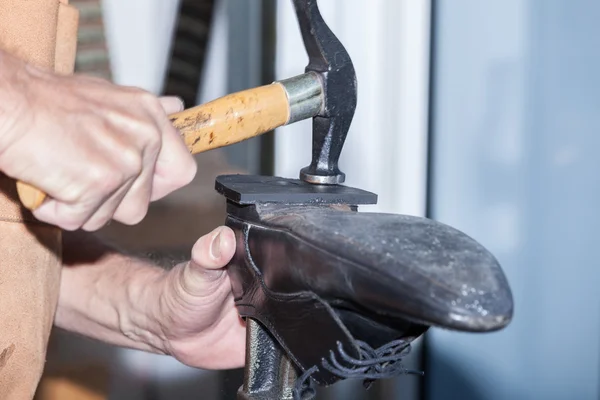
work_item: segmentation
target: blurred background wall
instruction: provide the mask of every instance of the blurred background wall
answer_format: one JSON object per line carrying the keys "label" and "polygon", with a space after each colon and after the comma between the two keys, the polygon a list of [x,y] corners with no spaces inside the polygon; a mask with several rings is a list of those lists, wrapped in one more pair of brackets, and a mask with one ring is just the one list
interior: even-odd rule
{"label": "blurred background wall", "polygon": [[598,1],[522,0],[435,0],[431,122],[431,173],[430,212],[432,217],[462,229],[490,248],[504,267],[514,291],[515,319],[505,331],[489,335],[477,336],[433,330],[428,336],[428,398],[434,400],[453,398],[469,400],[532,399],[567,399],[590,400],[600,398],[600,263],[596,255],[600,197],[599,159],[600,142],[600,5]]}
{"label": "blurred background wall", "polygon": [[[600,399],[600,266],[595,257],[595,228],[599,223],[600,184],[596,154],[600,146],[600,27],[600,2],[581,0],[320,0],[320,6],[325,19],[350,52],[358,74],[358,108],[340,164],[348,179],[347,183],[379,193],[379,205],[363,209],[428,216],[457,227],[489,247],[503,265],[515,294],[515,321],[504,331],[484,335],[462,334],[433,329],[415,347],[408,364],[425,369],[425,378],[407,377],[380,383],[365,393],[358,383],[344,383],[322,393],[322,399],[366,400],[371,399],[435,400],[564,399]],[[185,63],[173,67],[173,38],[187,21],[183,6],[210,4],[212,19],[209,25],[195,24],[196,35],[206,34],[206,49],[202,51],[192,102],[201,103],[235,91],[302,73],[307,61],[290,0],[102,0],[111,74],[116,83],[139,86],[158,94],[173,87],[168,77],[188,69]],[[142,227],[107,232],[133,248],[176,251],[184,255],[195,238],[222,221],[222,200],[212,192],[212,180],[215,174],[234,170],[294,177],[310,159],[310,121],[304,121],[252,140],[198,157],[202,172],[192,186],[153,208]],[[109,399],[186,399],[231,400],[241,381],[240,371],[212,372],[193,370],[164,357],[110,348],[70,337],[56,347],[61,358],[103,360],[109,371]],[[170,235],[156,235],[156,223],[168,223]],[[171,217],[177,209],[180,216],[195,212],[196,219]]]}

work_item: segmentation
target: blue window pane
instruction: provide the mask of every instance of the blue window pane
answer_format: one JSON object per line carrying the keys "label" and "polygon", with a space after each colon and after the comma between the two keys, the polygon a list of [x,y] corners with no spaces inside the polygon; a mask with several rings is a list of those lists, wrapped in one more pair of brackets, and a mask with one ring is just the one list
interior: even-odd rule
{"label": "blue window pane", "polygon": [[434,329],[428,336],[428,391],[430,400],[571,399],[583,400],[600,398],[600,261],[598,257],[600,214],[600,1],[525,0],[439,0],[436,5],[433,107],[431,217],[463,230],[487,246],[498,258],[505,270],[514,291],[516,315],[513,322],[505,331],[483,335],[453,333]]}

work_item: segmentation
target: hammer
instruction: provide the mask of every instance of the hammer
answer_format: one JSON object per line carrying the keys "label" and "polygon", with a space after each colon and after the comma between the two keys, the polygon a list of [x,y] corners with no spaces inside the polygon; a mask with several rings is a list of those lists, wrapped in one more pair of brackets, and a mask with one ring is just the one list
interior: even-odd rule
{"label": "hammer", "polygon": [[[311,184],[335,185],[345,182],[345,175],[338,167],[339,158],[355,111],[357,100],[356,74],[349,54],[324,21],[318,8],[317,0],[292,0],[309,62],[303,74],[262,86],[245,90],[228,95],[168,116],[180,134],[191,154],[196,154],[237,143],[261,135],[274,129],[313,117],[312,163],[300,171],[300,179]],[[17,189],[21,201],[26,208],[33,210],[40,206],[47,197],[44,192],[24,182],[17,182]]]}

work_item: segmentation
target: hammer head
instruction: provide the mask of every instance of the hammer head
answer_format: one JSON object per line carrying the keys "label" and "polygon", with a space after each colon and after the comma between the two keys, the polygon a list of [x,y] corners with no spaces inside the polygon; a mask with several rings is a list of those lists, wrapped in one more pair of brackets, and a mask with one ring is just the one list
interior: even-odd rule
{"label": "hammer head", "polygon": [[339,184],[344,182],[346,176],[338,167],[339,158],[350,126],[354,115],[357,101],[357,84],[355,70],[349,54],[339,40],[328,27],[321,15],[316,0],[293,0],[303,40],[309,60],[305,72],[316,72],[322,80],[324,92],[324,106],[320,113],[313,119],[313,130],[312,161],[310,165],[302,169],[299,177],[306,182],[318,184]]}

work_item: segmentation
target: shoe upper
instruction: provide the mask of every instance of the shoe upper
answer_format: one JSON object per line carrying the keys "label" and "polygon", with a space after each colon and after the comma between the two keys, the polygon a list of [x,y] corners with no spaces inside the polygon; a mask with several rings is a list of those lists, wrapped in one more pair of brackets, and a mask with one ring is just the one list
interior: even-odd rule
{"label": "shoe upper", "polygon": [[352,310],[371,316],[401,318],[417,323],[463,331],[482,332],[498,330],[507,325],[512,318],[513,302],[509,284],[499,264],[492,254],[471,237],[447,225],[425,218],[403,215],[359,212],[333,209],[329,207],[310,206],[298,208],[263,207],[248,233],[248,253],[260,270],[266,286],[274,292],[283,293],[313,292],[334,307]]}

